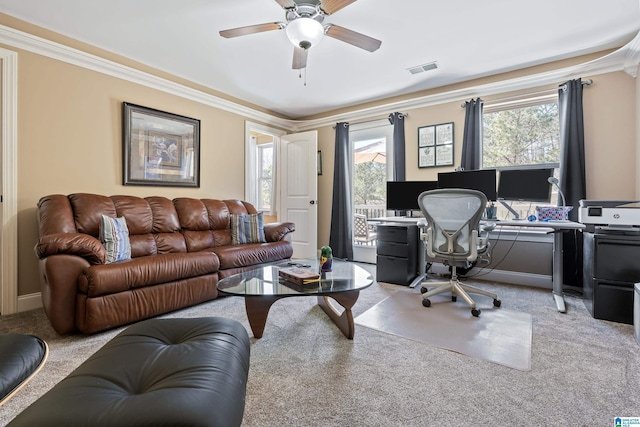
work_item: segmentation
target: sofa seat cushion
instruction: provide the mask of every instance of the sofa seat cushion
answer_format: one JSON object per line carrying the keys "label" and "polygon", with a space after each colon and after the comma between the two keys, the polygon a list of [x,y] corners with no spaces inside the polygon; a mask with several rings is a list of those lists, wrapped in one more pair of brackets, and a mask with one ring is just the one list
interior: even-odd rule
{"label": "sofa seat cushion", "polygon": [[283,241],[268,243],[257,243],[216,247],[211,249],[218,257],[220,261],[220,270],[226,269],[251,266],[258,264],[272,262],[289,258],[293,255],[293,250],[290,242]]}
{"label": "sofa seat cushion", "polygon": [[93,265],[83,271],[79,280],[80,291],[90,297],[95,297],[147,286],[171,282],[187,278],[216,273],[221,265],[217,255],[211,252],[198,252],[196,253],[172,253],[141,257],[110,264]]}

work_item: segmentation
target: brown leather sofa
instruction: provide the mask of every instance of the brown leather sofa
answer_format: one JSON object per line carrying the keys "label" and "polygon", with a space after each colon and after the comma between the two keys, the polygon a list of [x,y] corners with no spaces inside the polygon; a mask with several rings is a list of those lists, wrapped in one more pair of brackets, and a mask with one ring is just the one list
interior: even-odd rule
{"label": "brown leather sofa", "polygon": [[[178,198],[171,200],[164,197],[107,196],[81,193],[68,195],[48,195],[39,200],[37,212],[39,239],[34,251],[38,255],[43,306],[56,332],[62,334],[78,331],[88,334],[126,324],[217,298],[216,284],[219,279],[262,264],[290,258],[294,252],[288,237],[295,229],[294,223],[278,223],[264,224],[266,243],[231,244],[230,215],[256,214],[256,210],[251,204],[237,200],[225,200]],[[132,259],[106,264],[106,249],[98,239],[101,215],[125,218],[129,233]]]}

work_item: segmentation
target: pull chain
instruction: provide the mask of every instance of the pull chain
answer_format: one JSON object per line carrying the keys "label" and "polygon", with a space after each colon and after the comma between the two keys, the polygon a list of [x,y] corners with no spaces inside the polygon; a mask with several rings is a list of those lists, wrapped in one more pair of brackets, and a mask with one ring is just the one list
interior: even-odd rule
{"label": "pull chain", "polygon": [[[305,66],[304,71],[304,86],[307,86],[307,69]],[[299,78],[302,78],[302,69],[299,69]]]}

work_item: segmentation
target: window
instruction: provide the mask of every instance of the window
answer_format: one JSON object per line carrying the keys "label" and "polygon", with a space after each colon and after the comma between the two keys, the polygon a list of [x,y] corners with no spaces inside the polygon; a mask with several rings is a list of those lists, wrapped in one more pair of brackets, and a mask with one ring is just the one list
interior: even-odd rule
{"label": "window", "polygon": [[[482,168],[509,169],[533,167],[551,167],[556,168],[554,174],[557,178],[560,159],[559,119],[557,95],[549,96],[485,106],[483,116]],[[514,201],[509,205],[523,217],[535,214],[535,204],[528,202],[520,202]],[[498,206],[498,218],[506,218],[508,214],[506,207]],[[553,185],[551,197],[551,204],[555,205],[557,201],[557,189]]]}
{"label": "window", "polygon": [[559,120],[557,99],[533,105],[523,105],[519,103],[514,107],[502,108],[496,107],[486,107],[483,116],[482,168],[496,168],[532,165],[550,165],[559,166],[560,151],[559,136]]}
{"label": "window", "polygon": [[257,189],[258,193],[257,204],[256,208],[260,211],[266,211],[271,212],[273,203],[273,186],[274,146],[273,142],[265,144],[257,145],[258,187]]}
{"label": "window", "polygon": [[252,204],[257,210],[262,211],[267,215],[277,216],[277,173],[278,153],[280,138],[285,132],[247,121],[245,125],[245,200]]}

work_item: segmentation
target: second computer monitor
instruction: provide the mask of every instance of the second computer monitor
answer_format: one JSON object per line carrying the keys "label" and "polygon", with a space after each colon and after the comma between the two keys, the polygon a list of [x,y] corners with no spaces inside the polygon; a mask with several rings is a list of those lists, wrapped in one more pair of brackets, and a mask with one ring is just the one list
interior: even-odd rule
{"label": "second computer monitor", "polygon": [[422,192],[438,188],[438,184],[437,181],[387,181],[387,199],[386,206],[387,210],[420,210],[418,203],[418,197]]}
{"label": "second computer monitor", "polygon": [[498,188],[498,198],[511,201],[524,201],[549,203],[551,196],[551,185],[547,179],[553,176],[554,168],[537,168],[535,169],[513,169],[503,170],[500,172]]}
{"label": "second computer monitor", "polygon": [[497,182],[496,175],[496,169],[484,169],[480,170],[465,171],[451,172],[444,172],[438,173],[438,188],[458,188],[478,190],[486,195],[488,201],[493,201],[497,200],[497,195],[496,186]]}

